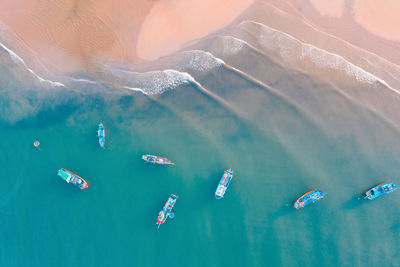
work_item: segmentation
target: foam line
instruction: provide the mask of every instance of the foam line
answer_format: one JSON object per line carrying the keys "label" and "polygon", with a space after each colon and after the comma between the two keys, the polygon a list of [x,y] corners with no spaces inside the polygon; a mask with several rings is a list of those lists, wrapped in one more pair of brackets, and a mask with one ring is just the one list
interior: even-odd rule
{"label": "foam line", "polygon": [[[168,69],[160,71],[153,71],[141,73],[124,70],[113,71],[114,75],[120,78],[124,81],[130,83],[125,87],[128,89],[141,92],[147,95],[154,95],[161,94],[169,90],[174,89],[180,85],[192,83],[197,82],[190,74],[171,69]],[[124,73],[129,75],[127,78],[118,73]]]}
{"label": "foam line", "polygon": [[0,46],[9,54],[11,59],[17,64],[21,64],[36,78],[37,78],[40,83],[47,83],[53,86],[60,86],[65,87],[65,85],[61,83],[48,80],[45,79],[36,74],[32,69],[28,68],[26,64],[22,58],[20,57],[14,52],[1,43],[0,42]]}
{"label": "foam line", "polygon": [[[292,61],[295,59],[304,60],[305,58],[310,59],[312,63],[320,67],[334,69],[343,70],[347,75],[355,77],[357,80],[371,84],[375,82],[378,82],[388,87],[390,87],[385,81],[359,67],[343,58],[342,56],[338,55],[317,47],[313,45],[302,42],[298,39],[284,32],[282,32],[255,21],[247,20],[238,25],[245,28],[248,25],[252,25],[260,27],[264,32],[264,34],[260,36],[263,45],[274,45],[273,49],[277,50],[284,61]],[[287,41],[296,43],[300,45],[300,48],[295,47],[287,43],[283,46],[282,43]],[[276,41],[272,43],[270,40]],[[293,51],[297,49],[300,51]]]}
{"label": "foam line", "polygon": [[85,79],[78,79],[72,78],[72,80],[78,82],[82,82],[94,84],[97,84],[97,82]]}
{"label": "foam line", "polygon": [[128,89],[134,91],[140,92],[144,94],[145,95],[149,95],[147,92],[142,89],[138,88],[131,87],[125,86],[122,88]]}
{"label": "foam line", "polygon": [[187,59],[183,59],[183,62],[179,64],[179,70],[195,70],[205,72],[209,71],[213,69],[222,65],[223,61],[215,57],[209,52],[201,50],[187,50],[189,51],[184,51],[180,53],[189,56],[189,58]]}
{"label": "foam line", "polygon": [[222,52],[223,55],[235,55],[238,53],[246,46],[261,55],[265,56],[265,54],[261,51],[249,43],[239,38],[227,35],[223,35],[225,36],[218,36],[218,37],[223,39],[225,43],[224,44],[224,48]]}

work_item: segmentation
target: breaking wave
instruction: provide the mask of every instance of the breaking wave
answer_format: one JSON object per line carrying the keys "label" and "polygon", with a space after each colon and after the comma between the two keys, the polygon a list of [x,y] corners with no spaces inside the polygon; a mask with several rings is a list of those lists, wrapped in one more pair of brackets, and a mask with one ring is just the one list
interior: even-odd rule
{"label": "breaking wave", "polygon": [[113,75],[117,76],[121,81],[125,83],[124,88],[132,90],[141,92],[147,95],[152,95],[161,94],[167,91],[175,88],[181,85],[186,84],[197,82],[195,80],[191,75],[185,72],[180,72],[176,70],[168,69],[161,71],[154,71],[142,73],[133,72],[120,70],[116,71],[113,71]]}
{"label": "breaking wave", "polygon": [[201,50],[188,50],[190,51],[185,51],[181,53],[184,56],[180,59],[181,63],[177,67],[178,70],[183,71],[197,71],[206,72],[211,70],[224,64],[222,60],[213,56],[210,52],[208,52]]}
{"label": "breaking wave", "polygon": [[65,87],[65,85],[59,82],[56,82],[45,79],[36,74],[32,69],[28,68],[26,64],[22,58],[20,57],[14,52],[1,43],[0,42],[0,47],[7,52],[14,63],[22,65],[41,83],[46,83],[52,86],[60,86]]}
{"label": "breaking wave", "polygon": [[225,64],[224,61],[214,56],[209,52],[201,50],[187,50],[179,53],[173,57],[168,57],[168,67],[164,70],[159,70],[144,72],[129,71],[120,69],[108,68],[111,74],[125,85],[121,87],[140,92],[147,95],[157,95],[176,88],[181,85],[191,83],[201,87],[201,84],[193,77],[191,73],[206,73]]}
{"label": "breaking wave", "polygon": [[353,77],[359,81],[371,84],[377,82],[379,82],[388,87],[390,86],[383,80],[348,61],[341,56],[327,51],[310,44],[304,43],[298,39],[286,33],[276,30],[258,22],[247,20],[238,25],[246,30],[254,30],[258,33],[253,35],[263,49],[269,52],[274,53],[279,55],[282,61],[286,63],[292,63],[299,60],[302,63],[307,60],[316,67],[321,68],[344,71],[348,75]]}
{"label": "breaking wave", "polygon": [[245,45],[249,46],[249,44],[243,40],[237,38],[232,36],[220,36],[220,37],[223,43],[221,51],[220,51],[222,56],[228,56],[237,55],[245,46]]}

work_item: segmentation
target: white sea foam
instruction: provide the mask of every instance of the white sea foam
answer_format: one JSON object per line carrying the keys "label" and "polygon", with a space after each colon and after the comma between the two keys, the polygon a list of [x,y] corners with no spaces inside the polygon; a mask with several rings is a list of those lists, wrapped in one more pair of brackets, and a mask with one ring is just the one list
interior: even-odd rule
{"label": "white sea foam", "polygon": [[140,92],[144,94],[145,95],[149,95],[147,92],[139,88],[130,87],[126,86],[125,86],[122,88],[128,89],[134,91]]}
{"label": "white sea foam", "polygon": [[255,37],[258,38],[260,45],[269,52],[278,54],[285,63],[293,62],[300,59],[302,61],[307,60],[317,67],[322,68],[340,70],[344,71],[348,75],[352,76],[359,81],[373,84],[371,83],[379,82],[389,87],[385,81],[355,65],[339,55],[327,51],[310,44],[305,43],[294,37],[288,34],[269,27],[261,23],[249,20],[241,22],[240,26],[246,28],[257,27],[259,31]]}
{"label": "white sea foam", "polygon": [[181,71],[195,70],[197,71],[206,72],[211,70],[224,64],[223,60],[220,59],[215,57],[210,53],[202,50],[188,50],[190,51],[185,51],[181,53],[185,56],[179,61],[182,61],[178,64],[177,69]]}
{"label": "white sea foam", "polygon": [[21,58],[14,52],[1,43],[0,44],[0,45],[3,49],[7,51],[11,58],[15,63],[20,63],[24,65],[25,65],[25,63],[22,58]]}
{"label": "white sea foam", "polygon": [[191,75],[187,72],[197,71],[202,72],[208,72],[216,68],[225,65],[224,61],[214,56],[209,52],[201,50],[187,50],[179,53],[179,56],[169,59],[168,64],[174,66],[174,69],[169,69],[157,71],[144,72],[142,73],[116,69],[108,68],[114,76],[119,78],[121,82],[126,83],[122,88],[140,92],[147,95],[152,95],[161,94],[169,90],[174,89],[180,85],[192,83],[198,87],[202,88],[201,84]]}
{"label": "white sea foam", "polygon": [[[133,72],[125,71],[114,71],[114,75],[118,76],[124,79],[128,83],[124,88],[136,91],[139,91],[147,95],[152,95],[161,94],[169,90],[174,89],[179,86],[185,84],[194,83],[198,83],[191,75],[185,72],[181,72],[176,70],[169,69],[161,71],[154,71],[142,73]],[[119,75],[118,72],[122,72],[126,75]]]}
{"label": "white sea foam", "polygon": [[91,80],[83,79],[78,79],[72,78],[73,81],[80,82],[89,83],[93,84],[97,84],[97,82]]}
{"label": "white sea foam", "polygon": [[35,73],[32,69],[28,68],[26,64],[22,58],[20,57],[14,52],[1,43],[0,42],[0,47],[4,49],[10,56],[10,57],[16,64],[20,64],[24,66],[40,83],[45,83],[49,84],[53,86],[60,86],[65,87],[65,85],[61,83],[48,80],[41,77]]}
{"label": "white sea foam", "polygon": [[237,38],[232,36],[220,36],[223,42],[223,46],[221,52],[223,56],[227,56],[234,55],[238,54],[244,47],[245,45],[249,46],[249,44],[243,40]]}

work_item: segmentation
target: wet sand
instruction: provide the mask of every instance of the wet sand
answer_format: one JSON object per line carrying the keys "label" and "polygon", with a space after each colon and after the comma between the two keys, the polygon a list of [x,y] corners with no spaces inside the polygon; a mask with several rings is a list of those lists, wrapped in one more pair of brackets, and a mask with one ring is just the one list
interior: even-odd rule
{"label": "wet sand", "polygon": [[26,46],[33,50],[51,68],[63,72],[75,71],[82,68],[84,69],[101,59],[106,58],[129,60],[137,59],[134,50],[136,39],[135,33],[139,30],[141,23],[154,2],[145,0],[137,1],[113,1],[112,5],[107,1],[103,0],[95,1],[82,1],[62,0],[58,1],[44,0],[27,1],[23,0],[17,0],[12,3],[8,1],[1,0],[0,4],[7,7],[0,10],[0,20],[10,28]]}
{"label": "wet sand", "polygon": [[[387,22],[378,20],[379,16],[390,18],[388,10],[395,9],[396,3],[387,1],[376,7],[371,1],[363,2],[363,13],[356,7],[361,5],[356,2],[354,14],[352,2],[341,0],[336,2],[308,0],[258,0],[252,6],[253,0],[237,1],[215,3],[210,0],[192,0],[188,1],[178,0],[161,0],[157,1],[141,0],[128,1],[118,0],[111,5],[105,0],[96,1],[92,0],[83,1],[61,0],[57,1],[45,0],[20,0],[12,1],[0,0],[3,7],[0,11],[0,21],[14,32],[22,44],[46,65],[49,70],[58,74],[85,70],[90,74],[97,73],[98,67],[103,62],[113,60],[127,61],[136,63],[145,59],[153,59],[173,52],[192,40],[200,38],[229,24],[242,13],[241,19],[234,22],[232,26],[245,20],[254,21],[295,37],[305,44],[310,44],[334,54],[338,55],[392,84],[400,85],[398,64],[400,63],[400,43],[380,37],[395,31],[394,27],[385,26]],[[372,26],[381,21],[380,27],[388,32],[374,30],[361,21],[361,14],[368,14],[374,11],[375,16],[364,17]]]}
{"label": "wet sand", "polygon": [[[294,1],[276,0],[266,0],[262,1],[258,1],[255,7],[245,14],[245,19],[255,21],[272,28],[280,32],[288,34],[296,38],[305,44],[309,44],[339,56],[386,81],[395,88],[400,88],[400,79],[398,78],[400,74],[400,43],[395,41],[385,39],[367,30],[356,22],[354,16],[352,9],[352,3],[345,1],[343,8],[343,14],[339,17],[335,17],[324,15],[315,8],[309,0],[298,0]],[[285,44],[279,45],[283,49]]]}
{"label": "wet sand", "polygon": [[191,40],[199,38],[224,26],[231,22],[241,13],[252,4],[255,0],[232,0],[228,2],[224,1],[204,0],[200,1],[196,0],[177,0],[173,1],[162,1],[156,2],[144,22],[139,35],[137,46],[137,53],[139,57],[146,59],[154,59],[160,56],[169,54],[169,53],[179,49],[183,44]]}
{"label": "wet sand", "polygon": [[83,70],[87,70],[102,61],[115,59],[127,61],[136,61],[140,59],[136,51],[136,45],[139,36],[139,55],[144,58],[154,58],[162,54],[167,53],[179,48],[182,44],[192,39],[201,37],[227,24],[243,11],[253,0],[240,1],[236,0],[227,5],[227,1],[217,4],[212,1],[160,1],[138,0],[130,1],[118,0],[111,3],[105,0],[93,0],[83,1],[61,0],[57,1],[45,0],[35,0],[31,1],[21,0],[12,1],[0,0],[2,7],[0,11],[0,21],[10,28],[24,45],[35,53],[52,70],[59,73]]}

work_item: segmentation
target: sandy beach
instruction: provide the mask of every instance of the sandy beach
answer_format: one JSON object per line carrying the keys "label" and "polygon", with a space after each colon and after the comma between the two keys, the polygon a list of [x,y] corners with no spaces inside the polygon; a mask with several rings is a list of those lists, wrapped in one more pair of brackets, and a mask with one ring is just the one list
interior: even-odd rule
{"label": "sandy beach", "polygon": [[[280,0],[266,0],[262,1],[240,0],[216,2],[209,0],[161,0],[157,1],[141,0],[115,0],[111,6],[107,0],[74,1],[70,0],[17,0],[13,1],[1,0],[2,8],[0,12],[0,22],[8,27],[15,35],[20,43],[39,58],[46,67],[56,74],[80,71],[93,72],[101,62],[112,60],[135,62],[143,60],[152,60],[181,48],[184,44],[207,35],[229,24],[246,10],[252,10],[248,19],[258,20],[266,25],[299,37],[306,42],[341,55],[346,55],[346,50],[328,40],[332,38],[370,52],[397,64],[400,60],[399,44],[390,40],[400,40],[400,33],[396,27],[400,22],[396,15],[400,5],[396,0],[386,0],[378,4],[373,1],[355,1],[354,6],[343,0],[335,1],[298,0],[294,1]],[[250,7],[254,2],[262,8]],[[388,47],[387,42],[392,42]]]}
{"label": "sandy beach", "polygon": [[377,35],[381,37],[393,40],[400,41],[400,31],[399,27],[400,23],[400,18],[398,14],[400,13],[400,1],[394,0],[383,0],[379,1],[369,0],[357,0],[354,4],[354,12],[356,21],[362,26],[366,29],[372,33]]}
{"label": "sandy beach", "polygon": [[32,50],[51,68],[60,72],[66,72],[75,71],[87,68],[99,60],[108,59],[136,60],[134,45],[137,37],[135,33],[139,30],[141,23],[152,6],[153,2],[144,0],[135,2],[119,0],[110,5],[108,1],[103,0],[95,1],[82,1],[62,0],[58,1],[44,0],[37,0],[29,1],[23,0],[9,1],[1,0],[0,4],[7,7],[0,10],[0,20],[12,30],[22,42]]}
{"label": "sandy beach", "polygon": [[191,40],[199,38],[222,27],[227,25],[254,2],[254,0],[234,0],[228,1],[200,0],[177,0],[175,1],[159,1],[155,3],[145,20],[141,28],[137,45],[137,55],[142,58],[147,59],[153,59],[179,49],[183,44]]}
{"label": "sandy beach", "polygon": [[103,60],[110,60],[117,59],[127,61],[135,61],[141,58],[154,58],[177,49],[184,43],[192,39],[201,37],[226,25],[250,5],[254,0],[239,1],[221,2],[193,0],[189,1],[158,1],[138,0],[132,1],[118,0],[111,3],[104,0],[92,0],[84,1],[62,0],[58,1],[44,0],[16,0],[11,2],[6,0],[0,0],[2,7],[0,11],[0,21],[10,28],[21,42],[31,50],[50,68],[59,73],[69,72],[91,68]]}
{"label": "sandy beach", "polygon": [[310,0],[310,2],[317,11],[323,16],[339,17],[342,15],[344,6],[344,0],[338,0],[334,1],[328,0]]}
{"label": "sandy beach", "polygon": [[[334,5],[325,1],[299,0],[294,1],[278,0],[266,0],[257,2],[258,6],[255,12],[249,15],[250,19],[264,24],[269,27],[296,37],[304,42],[338,55],[342,56],[356,65],[366,69],[376,74],[381,73],[387,79],[393,80],[397,85],[399,82],[397,78],[398,66],[400,63],[400,43],[393,39],[383,38],[384,31],[378,32],[374,32],[365,24],[362,25],[356,18],[356,12],[353,8],[353,2],[343,1],[341,7],[336,0]],[[371,12],[379,13],[384,17],[390,17],[389,14],[382,13],[387,9],[384,5],[374,6]],[[395,26],[388,27],[382,25],[387,31]],[[396,4],[392,2],[392,9],[396,9]],[[377,19],[376,23],[381,22]]]}
{"label": "sandy beach", "polygon": [[[325,0],[308,0],[314,9],[318,12],[320,16],[326,16],[340,18],[346,10],[348,14],[348,18],[344,18],[349,26],[353,22],[355,22],[371,33],[383,38],[398,41],[400,40],[400,31],[398,27],[400,24],[400,18],[398,15],[400,11],[400,1],[394,0],[384,0],[380,1],[368,0],[355,0],[352,7],[349,2],[342,0],[333,1]],[[306,2],[300,0],[295,3],[303,2],[299,5],[307,8]],[[342,30],[346,30],[346,28],[342,26]],[[306,13],[303,9],[302,13]]]}

